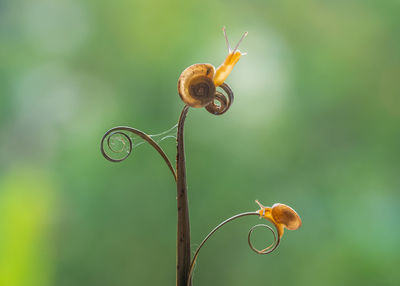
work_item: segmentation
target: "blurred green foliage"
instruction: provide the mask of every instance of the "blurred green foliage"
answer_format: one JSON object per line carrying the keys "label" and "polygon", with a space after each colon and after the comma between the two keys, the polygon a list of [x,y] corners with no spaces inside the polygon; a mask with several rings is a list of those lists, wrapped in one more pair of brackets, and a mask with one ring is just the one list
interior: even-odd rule
{"label": "blurred green foliage", "polygon": [[[240,49],[249,53],[242,58],[228,80],[236,95],[235,101],[228,113],[216,118],[203,109],[190,110],[186,126],[186,147],[193,250],[216,224],[235,213],[257,209],[254,198],[268,206],[279,201],[294,207],[303,219],[303,227],[295,232],[287,231],[278,251],[268,256],[258,256],[247,248],[247,229],[260,221],[249,218],[227,226],[212,239],[200,255],[194,278],[195,285],[250,285],[263,283],[285,285],[400,285],[400,233],[398,223],[400,216],[400,130],[400,22],[398,1],[324,1],[320,0],[280,1],[154,1],[2,0],[0,7],[0,286],[58,285],[175,285],[176,187],[168,170],[157,153],[148,146],[141,146],[123,163],[113,164],[103,159],[99,151],[99,141],[106,130],[117,125],[129,125],[154,135],[176,124],[182,104],[175,88],[181,70],[194,63],[207,62],[218,66],[227,54],[221,29],[225,24],[231,42],[236,42],[244,30],[250,32]],[[173,159],[175,149],[174,140],[165,140],[162,145]]]}

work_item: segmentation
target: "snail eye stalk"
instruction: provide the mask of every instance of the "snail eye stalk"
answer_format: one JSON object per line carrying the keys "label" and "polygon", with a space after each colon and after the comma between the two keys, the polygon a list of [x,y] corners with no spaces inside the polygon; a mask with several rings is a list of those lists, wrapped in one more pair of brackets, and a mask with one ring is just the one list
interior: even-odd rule
{"label": "snail eye stalk", "polygon": [[[227,35],[225,25],[223,28],[224,37],[226,42],[226,45],[228,49],[228,54],[234,54],[238,49],[240,45],[243,40],[248,34],[248,32],[247,31],[243,33],[242,37],[240,39],[233,50],[231,49]],[[248,53],[241,53],[241,55],[245,55]]]}
{"label": "snail eye stalk", "polygon": [[[237,51],[239,46],[243,40],[248,34],[248,32],[245,32],[242,36],[232,52],[233,54]],[[243,53],[242,54],[243,56]]]}
{"label": "snail eye stalk", "polygon": [[231,49],[228,38],[226,33],[226,29],[224,25],[223,30],[224,36],[226,41],[226,45],[228,49],[228,53],[231,53]]}
{"label": "snail eye stalk", "polygon": [[239,60],[241,56],[247,54],[245,53],[241,53],[238,49],[239,45],[248,34],[248,32],[245,32],[240,39],[233,50],[232,51],[227,37],[225,26],[223,30],[224,35],[228,49],[228,54],[226,58],[222,64],[216,69],[216,72],[214,78],[214,83],[217,87],[221,85],[225,82],[226,79],[232,71],[234,67]]}

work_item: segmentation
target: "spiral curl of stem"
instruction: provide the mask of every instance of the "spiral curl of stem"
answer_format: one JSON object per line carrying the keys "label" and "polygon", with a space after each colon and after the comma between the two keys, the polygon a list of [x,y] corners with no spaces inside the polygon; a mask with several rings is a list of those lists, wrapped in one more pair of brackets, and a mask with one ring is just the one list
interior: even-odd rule
{"label": "spiral curl of stem", "polygon": [[[131,153],[133,148],[133,144],[132,139],[124,132],[129,132],[135,134],[139,136],[151,145],[162,157],[166,163],[171,172],[176,182],[177,177],[175,170],[166,154],[163,150],[150,136],[143,132],[137,129],[131,127],[123,126],[119,126],[110,129],[103,135],[100,146],[101,152],[104,157],[109,161],[114,162],[120,162],[126,159]],[[120,153],[124,150],[116,150],[112,147],[111,142],[111,138],[116,135],[120,135],[127,140],[127,143],[123,141],[123,145],[128,144],[128,149],[127,153],[124,157],[117,159],[113,158],[106,152],[104,147],[106,146],[114,153]],[[107,145],[104,143],[107,142]]]}
{"label": "spiral curl of stem", "polygon": [[[221,115],[225,113],[230,107],[232,104],[234,99],[234,95],[232,90],[229,86],[228,84],[224,83],[219,86],[226,92],[226,97],[222,92],[216,91],[215,95],[215,99],[209,104],[205,107],[208,112],[215,115]],[[219,101],[219,104],[216,104],[215,101]]]}
{"label": "spiral curl of stem", "polygon": [[[267,225],[263,224],[260,224],[253,226],[250,230],[248,234],[248,243],[251,249],[258,254],[268,254],[272,252],[279,246],[280,242],[280,237],[273,229],[273,228]],[[272,244],[265,248],[261,250],[256,249],[252,243],[251,240],[251,236],[254,230],[260,227],[264,227],[271,231],[274,237],[274,241]]]}
{"label": "spiral curl of stem", "polygon": [[[113,158],[106,153],[104,149],[104,143],[102,139],[102,146],[101,150],[104,157],[108,160],[112,162],[120,162],[124,160],[131,154],[133,147],[133,143],[131,138],[126,134],[122,132],[118,131],[112,131],[114,132],[110,132],[108,136],[106,136],[107,140],[107,145],[110,150],[115,153],[120,153],[124,151],[124,148],[120,150],[116,150],[112,145],[111,140],[114,136],[119,135],[123,137],[128,143],[128,148],[127,153],[124,157],[117,159]],[[123,147],[127,144],[123,139],[122,141]]]}

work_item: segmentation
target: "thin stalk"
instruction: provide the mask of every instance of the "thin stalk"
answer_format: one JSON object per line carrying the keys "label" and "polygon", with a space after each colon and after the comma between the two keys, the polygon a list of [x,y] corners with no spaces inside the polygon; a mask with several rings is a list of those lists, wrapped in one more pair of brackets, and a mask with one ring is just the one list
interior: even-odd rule
{"label": "thin stalk", "polygon": [[177,227],[177,263],[176,286],[187,286],[191,258],[190,251],[191,253],[190,244],[190,231],[189,214],[187,193],[186,174],[184,144],[184,123],[189,107],[185,105],[181,113],[178,124],[177,139],[177,155],[176,159],[177,189],[178,226]]}

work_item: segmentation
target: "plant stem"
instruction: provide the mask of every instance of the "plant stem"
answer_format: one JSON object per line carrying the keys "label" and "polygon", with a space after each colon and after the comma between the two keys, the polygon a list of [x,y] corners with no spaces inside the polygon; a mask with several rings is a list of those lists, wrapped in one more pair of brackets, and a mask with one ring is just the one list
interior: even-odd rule
{"label": "plant stem", "polygon": [[176,286],[187,286],[191,260],[190,237],[190,229],[189,214],[187,194],[186,173],[184,147],[184,123],[189,107],[185,105],[182,111],[179,119],[177,135],[177,155],[176,159],[177,189],[178,226],[177,227],[177,263]]}
{"label": "plant stem", "polygon": [[223,226],[228,223],[238,218],[246,216],[253,215],[259,216],[259,212],[246,212],[234,216],[227,219],[221,223],[210,232],[201,243],[198,247],[193,257],[189,271],[188,279],[189,279],[190,284],[187,285],[191,285],[192,281],[192,276],[194,268],[199,252],[203,246],[213,234]]}

